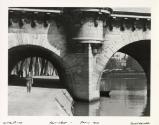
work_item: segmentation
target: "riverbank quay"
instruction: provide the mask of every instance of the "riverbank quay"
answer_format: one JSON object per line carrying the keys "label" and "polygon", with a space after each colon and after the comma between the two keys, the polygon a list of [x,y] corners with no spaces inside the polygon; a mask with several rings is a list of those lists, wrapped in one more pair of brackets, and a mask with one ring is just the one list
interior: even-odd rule
{"label": "riverbank quay", "polygon": [[26,91],[26,87],[22,86],[8,86],[8,115],[13,116],[46,116],[44,115],[51,116],[71,116],[73,115],[72,110],[73,100],[72,98],[67,91],[68,90],[62,89],[46,88],[32,87],[31,93],[27,93]]}

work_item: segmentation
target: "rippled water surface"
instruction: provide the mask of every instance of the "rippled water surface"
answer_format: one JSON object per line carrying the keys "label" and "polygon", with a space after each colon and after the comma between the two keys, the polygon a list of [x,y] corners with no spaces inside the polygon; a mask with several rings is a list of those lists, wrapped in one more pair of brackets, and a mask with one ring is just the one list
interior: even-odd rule
{"label": "rippled water surface", "polygon": [[107,85],[111,91],[110,93],[110,97],[101,97],[99,101],[91,103],[77,102],[76,103],[74,107],[74,115],[79,116],[143,116],[148,102],[146,92],[147,90],[146,79],[140,78],[139,79],[133,78],[134,79],[128,78],[122,78],[118,79],[113,78],[109,79],[111,78],[107,79],[103,79],[103,80]]}

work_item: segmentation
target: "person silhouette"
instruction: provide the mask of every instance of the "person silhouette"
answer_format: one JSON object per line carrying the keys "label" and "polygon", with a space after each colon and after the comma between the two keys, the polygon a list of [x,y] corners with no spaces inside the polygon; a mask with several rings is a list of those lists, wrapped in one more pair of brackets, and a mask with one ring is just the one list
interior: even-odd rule
{"label": "person silhouette", "polygon": [[30,93],[31,91],[32,86],[33,82],[33,78],[32,77],[31,72],[29,72],[26,78],[26,83],[27,89],[27,93]]}

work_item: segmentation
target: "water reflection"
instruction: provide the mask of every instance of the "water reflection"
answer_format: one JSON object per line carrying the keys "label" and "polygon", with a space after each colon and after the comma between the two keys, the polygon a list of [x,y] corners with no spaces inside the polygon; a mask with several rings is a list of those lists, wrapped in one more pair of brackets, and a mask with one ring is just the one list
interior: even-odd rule
{"label": "water reflection", "polygon": [[147,91],[146,80],[144,79],[118,79],[112,78],[114,79],[104,79],[106,83],[112,83],[109,85],[111,90],[110,95],[110,97],[101,97],[99,101],[91,103],[77,102],[75,103],[74,108],[74,115],[77,116],[141,116],[145,115],[145,110],[149,104],[147,104]]}
{"label": "water reflection", "polygon": [[77,116],[99,116],[100,112],[99,114],[100,101],[96,101],[96,102],[89,103],[83,102],[76,102],[74,106],[74,115]]}

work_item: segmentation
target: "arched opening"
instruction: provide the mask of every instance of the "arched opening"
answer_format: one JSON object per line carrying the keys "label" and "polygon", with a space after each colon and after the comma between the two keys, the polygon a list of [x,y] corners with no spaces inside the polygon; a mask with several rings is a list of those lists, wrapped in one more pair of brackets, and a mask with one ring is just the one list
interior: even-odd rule
{"label": "arched opening", "polygon": [[[128,90],[126,91],[121,91],[116,93],[116,96],[112,95],[112,97],[105,99],[107,100],[106,104],[107,103],[111,102],[111,106],[113,105],[113,101],[112,98],[116,98],[115,102],[116,101],[118,100],[118,104],[122,104],[123,102],[123,105],[119,105],[118,109],[110,110],[115,113],[113,114],[112,112],[112,115],[139,115],[149,116],[150,114],[150,40],[142,40],[144,41],[139,41],[131,43],[123,47],[116,52],[109,60],[107,64],[106,65],[105,71],[107,75],[107,81],[105,81],[106,85],[105,84],[106,88],[107,88],[111,87],[108,85],[112,83],[110,82],[114,82],[115,85],[119,85],[120,83],[120,87],[127,87],[123,89]],[[122,59],[118,59],[121,61],[116,68],[114,68],[117,62],[118,61],[113,59],[115,54],[119,52],[121,52],[125,54],[127,56],[123,56]],[[126,63],[129,63],[130,61],[132,66],[136,66],[137,71],[132,71],[135,70],[129,67],[126,67],[126,65],[131,65]],[[128,92],[126,96],[124,95],[121,102],[121,99],[119,102],[119,96],[127,92]],[[125,80],[121,80],[120,77],[122,78],[125,71],[127,76]],[[111,90],[104,90],[107,91],[107,96],[111,96]],[[139,104],[141,107],[140,108],[136,106],[133,107],[134,103],[135,105]],[[127,111],[126,107],[127,106],[134,110],[132,110],[132,111],[128,109]],[[141,113],[142,114],[136,114],[138,113],[134,111],[139,111],[140,109]],[[125,63],[124,66],[121,66],[121,63]],[[105,73],[103,73],[102,78],[104,77]],[[143,91],[145,86],[145,93],[144,90],[142,94],[142,89]],[[138,91],[134,90],[138,87]],[[129,99],[129,103],[125,100]],[[111,116],[111,112],[107,114]],[[121,86],[126,83],[126,86]],[[124,110],[120,112],[119,108],[120,109]],[[112,108],[110,106],[107,110]],[[140,72],[139,68],[140,69],[142,70]],[[109,104],[105,107],[106,110],[106,108]],[[102,81],[101,79],[101,83],[102,85]],[[139,88],[142,87],[141,90]],[[135,62],[136,63],[133,63],[131,62]],[[126,61],[128,61],[129,58],[129,62]],[[126,106],[122,106],[125,105],[126,105]],[[128,112],[131,111],[130,113]]]}
{"label": "arched opening", "polygon": [[[31,45],[23,45],[15,47],[14,47],[8,50],[8,58],[9,62],[8,63],[8,76],[9,80],[8,93],[8,114],[11,115],[47,115],[58,115],[62,112],[64,115],[67,114],[71,115],[71,109],[66,111],[65,106],[70,109],[72,104],[73,100],[69,93],[71,89],[68,86],[68,79],[69,77],[65,70],[66,70],[66,63],[64,63],[60,56],[57,55],[53,52],[45,48],[39,46]],[[34,63],[38,60],[39,62],[41,59],[41,65],[51,66],[45,71],[46,66],[42,66],[45,68],[38,70],[36,70],[38,72],[34,72],[32,68],[34,67],[35,70],[35,65]],[[28,91],[28,81],[27,81],[30,76],[26,77],[30,72],[33,79],[33,83],[31,87],[30,91]],[[18,75],[18,85],[16,80],[16,83],[11,83],[10,79],[13,75]],[[51,77],[53,77],[52,73],[55,73],[57,77],[60,77],[57,79]],[[53,72],[49,70],[52,70],[54,68],[57,71]],[[23,73],[19,73],[19,69],[20,69],[24,72]],[[17,72],[16,67],[19,66],[19,68]],[[64,102],[64,107],[61,102]]]}
{"label": "arched opening", "polygon": [[9,80],[8,84],[14,86],[26,86],[26,79],[29,73],[30,73],[33,79],[33,87],[53,88],[61,88],[65,89],[65,87],[64,83],[60,82],[59,76],[57,71],[56,69],[50,61],[44,58],[39,57],[35,56],[37,57],[28,57],[24,59],[19,61],[14,67],[10,74],[9,75]]}
{"label": "arched opening", "polygon": [[[46,49],[42,47],[30,45],[26,45],[24,46],[20,46],[14,47],[10,49],[9,50],[9,56],[8,54],[9,59],[7,60],[9,60],[8,64],[9,64],[8,70],[9,70],[8,72],[9,78],[10,76],[13,71],[13,70],[18,63],[23,63],[21,62],[25,63],[23,62],[29,59],[28,58],[32,59],[32,60],[29,60],[33,62],[33,59],[36,60],[34,59],[36,58],[43,59],[45,61],[44,63],[48,62],[48,63],[52,64],[52,65],[56,70],[59,77],[60,83],[64,84],[63,85],[63,88],[66,88],[67,86],[67,82],[66,77],[64,64],[61,58],[54,53],[49,50]],[[28,62],[30,63],[32,62]]]}

